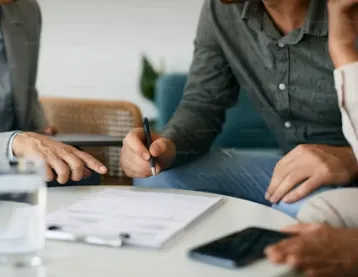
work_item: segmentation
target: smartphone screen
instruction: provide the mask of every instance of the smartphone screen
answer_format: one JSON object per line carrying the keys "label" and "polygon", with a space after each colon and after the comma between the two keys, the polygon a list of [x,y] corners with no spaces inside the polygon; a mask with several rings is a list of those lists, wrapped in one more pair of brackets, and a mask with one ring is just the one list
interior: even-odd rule
{"label": "smartphone screen", "polygon": [[291,235],[271,230],[253,227],[229,235],[193,249],[189,252],[189,256],[193,259],[208,263],[231,268],[236,267],[241,267],[249,265],[265,257],[264,250],[267,246],[271,245],[291,236]]}

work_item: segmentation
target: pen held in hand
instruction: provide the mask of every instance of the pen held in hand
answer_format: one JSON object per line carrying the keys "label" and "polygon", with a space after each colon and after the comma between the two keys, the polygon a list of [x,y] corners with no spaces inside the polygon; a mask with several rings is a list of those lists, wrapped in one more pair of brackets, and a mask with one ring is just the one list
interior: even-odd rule
{"label": "pen held in hand", "polygon": [[[148,152],[152,143],[150,128],[148,119],[146,118],[144,118],[144,123],[143,121],[144,129],[144,133],[146,146],[148,150]],[[155,158],[151,156],[150,157],[149,162],[152,175],[152,176],[156,176]]]}

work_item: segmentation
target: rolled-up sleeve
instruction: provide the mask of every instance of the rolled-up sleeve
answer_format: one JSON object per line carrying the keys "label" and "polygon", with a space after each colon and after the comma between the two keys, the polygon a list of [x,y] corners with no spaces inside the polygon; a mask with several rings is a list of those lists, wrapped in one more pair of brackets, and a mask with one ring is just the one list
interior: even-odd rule
{"label": "rolled-up sleeve", "polygon": [[338,95],[339,102],[339,106],[341,111],[342,117],[342,124],[343,132],[347,140],[352,147],[358,160],[358,62],[354,63],[348,64],[336,69],[334,73],[335,82]]}
{"label": "rolled-up sleeve", "polygon": [[205,0],[200,18],[194,43],[194,58],[189,73],[184,95],[179,106],[174,115],[163,132],[164,136],[170,138],[175,144],[177,148],[177,155],[176,164],[184,163],[189,160],[189,157],[201,154],[209,150],[212,143],[216,136],[221,132],[225,119],[226,109],[237,104],[239,89],[239,85],[217,40],[216,31],[219,27],[215,12],[216,0]]}

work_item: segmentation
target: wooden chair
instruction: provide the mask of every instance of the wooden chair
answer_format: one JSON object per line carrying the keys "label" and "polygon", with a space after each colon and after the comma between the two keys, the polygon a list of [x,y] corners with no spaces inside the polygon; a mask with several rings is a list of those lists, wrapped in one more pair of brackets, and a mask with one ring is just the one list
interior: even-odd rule
{"label": "wooden chair", "polygon": [[[40,100],[44,108],[45,112],[50,124],[56,127],[59,133],[67,133],[98,134],[118,136],[123,139],[131,129],[142,126],[142,116],[138,107],[132,103],[124,101],[111,101],[63,98],[41,97]],[[131,183],[120,168],[119,159],[120,151],[120,147],[86,147],[81,149],[92,155],[107,166],[109,170],[108,174],[102,182],[108,185],[115,183],[120,184],[129,184]]]}

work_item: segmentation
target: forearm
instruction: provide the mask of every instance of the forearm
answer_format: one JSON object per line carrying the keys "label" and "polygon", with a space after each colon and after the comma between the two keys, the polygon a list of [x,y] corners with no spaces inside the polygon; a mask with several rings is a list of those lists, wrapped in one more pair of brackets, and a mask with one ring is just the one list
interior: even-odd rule
{"label": "forearm", "polygon": [[348,1],[344,0],[340,1],[331,0],[327,1],[328,7],[328,22],[329,36],[328,34],[329,51],[335,67],[338,68],[344,65],[354,62],[358,60],[357,43],[357,36],[358,26],[356,22],[358,22],[357,4],[350,0]]}
{"label": "forearm", "polygon": [[218,110],[218,108],[211,104],[207,104],[203,107],[190,103],[189,99],[183,101],[172,119],[169,123],[167,128],[163,131],[163,135],[173,141],[176,146],[177,154],[176,165],[184,163],[208,151],[211,146],[213,141],[222,128],[223,123],[225,119],[225,109]]}
{"label": "forearm", "polygon": [[329,46],[330,52],[331,57],[335,67],[337,69],[345,65],[356,62],[358,61],[358,52],[356,47],[355,44],[344,44],[337,42],[331,41]]}

